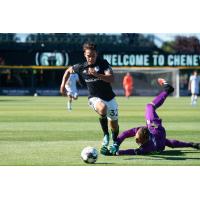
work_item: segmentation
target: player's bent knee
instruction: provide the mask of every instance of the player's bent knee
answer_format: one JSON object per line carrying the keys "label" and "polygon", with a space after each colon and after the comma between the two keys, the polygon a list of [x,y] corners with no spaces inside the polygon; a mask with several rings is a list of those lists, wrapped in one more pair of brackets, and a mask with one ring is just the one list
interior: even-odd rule
{"label": "player's bent knee", "polygon": [[100,102],[99,101],[98,105],[96,105],[97,112],[101,115],[106,115],[107,113],[107,107],[104,103]]}
{"label": "player's bent knee", "polygon": [[148,103],[147,105],[146,103],[146,110],[151,109],[149,108],[154,108],[154,105],[152,103]]}

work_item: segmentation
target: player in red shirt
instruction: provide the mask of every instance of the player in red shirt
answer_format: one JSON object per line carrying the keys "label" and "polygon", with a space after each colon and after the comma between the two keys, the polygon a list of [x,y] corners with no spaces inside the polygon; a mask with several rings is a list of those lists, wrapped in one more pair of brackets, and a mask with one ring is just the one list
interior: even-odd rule
{"label": "player in red shirt", "polygon": [[134,82],[133,83],[133,78],[129,72],[124,76],[123,81],[123,86],[125,93],[125,95],[128,99],[132,94],[133,90],[133,86]]}

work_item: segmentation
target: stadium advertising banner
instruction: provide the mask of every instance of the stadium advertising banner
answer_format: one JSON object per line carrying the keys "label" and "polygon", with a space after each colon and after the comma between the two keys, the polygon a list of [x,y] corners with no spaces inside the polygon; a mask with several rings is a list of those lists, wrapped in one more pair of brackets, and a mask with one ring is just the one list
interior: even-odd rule
{"label": "stadium advertising banner", "polygon": [[[173,67],[196,67],[200,66],[200,54],[162,54],[140,53],[133,53],[123,52],[125,53],[117,52],[112,52],[99,52],[100,55],[105,59],[114,67],[124,67],[122,66],[131,67],[156,67],[160,66],[160,67],[164,66]],[[79,51],[58,50],[36,51],[38,50],[32,51],[28,51],[22,50],[24,51],[8,51],[0,52],[0,54],[5,64],[3,65],[16,66],[57,66],[67,66],[82,62],[84,62],[83,52]]]}
{"label": "stadium advertising banner", "polygon": [[64,52],[37,52],[35,58],[35,64],[38,66],[42,65],[43,66],[67,66],[69,62],[69,57],[68,53]]}
{"label": "stadium advertising banner", "polygon": [[200,55],[189,55],[181,54],[177,55],[173,54],[166,55],[158,54],[153,55],[149,54],[103,54],[103,58],[107,60],[112,66],[147,66],[145,67],[152,66],[168,66],[172,67],[181,66],[200,66]]}
{"label": "stadium advertising banner", "polygon": [[66,51],[65,50],[59,51],[49,51],[51,50],[43,51],[32,51],[34,50],[29,51],[25,50],[20,50],[22,51],[0,51],[0,56],[4,61],[4,65],[9,66],[53,66],[57,67],[62,66],[67,66],[84,61],[84,58],[82,52]]}

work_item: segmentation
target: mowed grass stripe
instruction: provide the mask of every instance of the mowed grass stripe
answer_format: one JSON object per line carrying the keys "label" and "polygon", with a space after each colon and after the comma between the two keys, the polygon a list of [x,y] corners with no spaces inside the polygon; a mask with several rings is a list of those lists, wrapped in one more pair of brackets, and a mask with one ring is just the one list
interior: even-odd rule
{"label": "mowed grass stripe", "polygon": [[[73,111],[69,113],[66,109],[66,99],[62,97],[0,97],[0,165],[10,165],[14,166],[29,165],[42,165],[46,166],[57,165],[66,166],[73,165],[77,166],[82,165],[86,165],[80,158],[80,152],[86,145],[95,146],[98,150],[101,146],[102,134],[98,121],[98,117],[87,104],[87,97],[81,97],[73,103]],[[170,97],[162,107],[158,111],[159,116],[163,119],[163,123],[167,131],[167,137],[187,141],[193,141],[200,142],[200,106],[190,107],[190,97],[176,98]],[[146,156],[134,156],[112,157],[107,157],[100,155],[96,165],[103,165],[107,166],[118,165],[129,165],[133,166],[138,165],[157,165],[200,165],[200,152],[192,149],[171,149],[167,148],[165,153]],[[119,113],[120,131],[145,124],[144,115],[145,105],[152,100],[152,97],[134,97],[127,100],[123,97],[117,97],[119,108]],[[132,137],[122,144],[121,148],[128,148],[137,147]]]}

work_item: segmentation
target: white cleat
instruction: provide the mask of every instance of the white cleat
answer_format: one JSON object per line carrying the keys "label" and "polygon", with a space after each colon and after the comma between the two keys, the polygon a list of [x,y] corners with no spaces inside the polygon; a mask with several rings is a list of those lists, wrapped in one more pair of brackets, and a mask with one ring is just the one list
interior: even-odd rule
{"label": "white cleat", "polygon": [[106,146],[106,148],[109,144],[109,139],[110,141],[109,135],[106,134],[103,139],[102,146]]}

